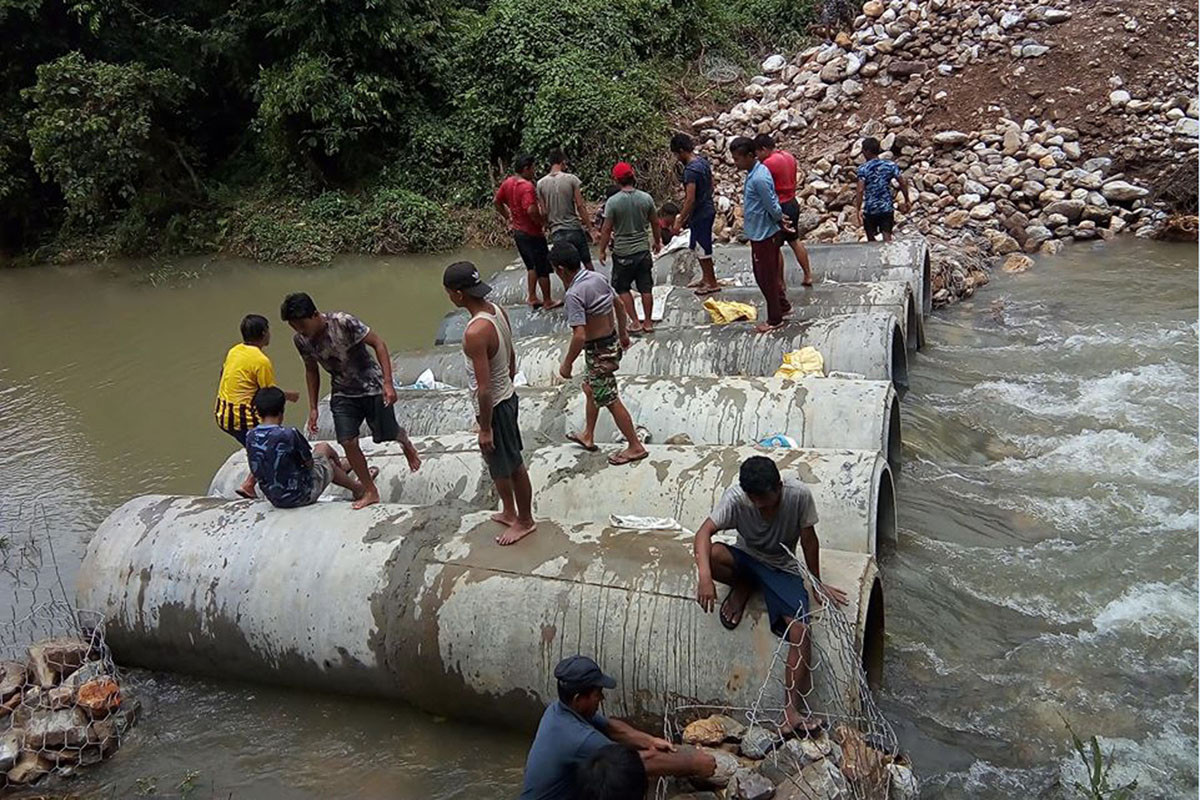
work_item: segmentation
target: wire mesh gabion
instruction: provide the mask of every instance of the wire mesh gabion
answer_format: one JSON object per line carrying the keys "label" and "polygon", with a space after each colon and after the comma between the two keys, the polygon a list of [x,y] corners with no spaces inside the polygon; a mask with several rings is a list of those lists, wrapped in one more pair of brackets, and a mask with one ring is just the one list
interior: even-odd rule
{"label": "wire mesh gabion", "polygon": [[[724,789],[724,797],[756,800],[916,800],[918,784],[908,759],[901,753],[895,731],[875,703],[856,646],[855,625],[838,606],[824,585],[814,579],[802,559],[795,559],[815,602],[807,613],[798,608],[763,671],[755,702],[749,707],[715,706],[676,702],[664,713],[664,737],[708,749],[717,760],[717,772],[704,788]],[[798,648],[806,639],[811,650],[807,661],[812,679],[799,686],[788,681],[787,659],[800,657]],[[669,798],[688,789],[661,779],[655,798]],[[846,691],[815,691],[817,685],[851,687]],[[785,709],[790,697],[794,710],[790,724]],[[813,636],[821,628],[825,636]]]}
{"label": "wire mesh gabion", "polygon": [[0,794],[34,783],[52,773],[64,775],[100,762],[116,751],[139,714],[140,702],[122,692],[121,679],[105,640],[103,615],[75,608],[66,597],[44,512],[37,508],[22,508],[0,515],[0,571],[12,592],[4,621],[0,623]]}

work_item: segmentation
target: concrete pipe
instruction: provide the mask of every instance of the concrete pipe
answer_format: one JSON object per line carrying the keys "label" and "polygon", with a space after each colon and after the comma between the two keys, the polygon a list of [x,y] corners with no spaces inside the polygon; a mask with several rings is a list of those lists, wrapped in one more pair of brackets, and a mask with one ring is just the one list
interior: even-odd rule
{"label": "concrete pipe", "polygon": [[[515,306],[524,304],[527,298],[526,270],[519,261],[502,268],[485,280],[493,288],[487,299],[505,306]],[[677,253],[654,257],[653,279],[656,285],[665,285],[673,283],[672,272],[676,268],[674,260]],[[551,275],[552,294],[553,298],[562,298],[563,286],[557,275]],[[611,260],[604,264],[594,263],[595,269],[611,281]]]}
{"label": "concrete pipe", "polygon": [[[811,345],[822,353],[826,370],[850,373],[872,380],[891,380],[900,391],[908,386],[907,355],[903,335],[893,316],[885,311],[786,323],[781,329],[766,335],[753,335],[747,323],[663,330],[638,340],[624,355],[620,374],[724,376],[772,376],[782,363],[783,353]],[[455,386],[466,386],[465,364],[460,345],[442,345],[431,349],[394,355],[393,362],[394,379],[401,384],[412,383],[425,369],[432,369],[436,379]],[[532,386],[550,386],[559,380],[558,371],[567,343],[566,335],[523,338],[517,346],[518,367]]]}
{"label": "concrete pipe", "polygon": [[[122,664],[403,700],[437,714],[507,722],[530,730],[555,694],[553,667],[562,656],[582,651],[596,658],[619,683],[607,696],[606,710],[657,727],[665,710],[684,704],[753,706],[779,641],[770,633],[761,602],[755,597],[740,628],[730,633],[694,603],[695,581],[690,543],[679,536],[619,530],[604,525],[542,522],[536,533],[515,547],[498,548],[487,513],[465,513],[451,506],[422,507],[379,505],[358,512],[339,502],[286,511],[249,501],[152,496],[134,499],[111,514],[92,538],[77,581],[77,605],[105,614],[107,641]],[[867,661],[868,675],[878,679],[883,640],[883,599],[874,560],[867,555],[822,551],[824,580],[847,591],[851,602],[844,612],[856,639],[835,650]],[[814,675],[819,708],[838,696],[852,708],[860,697],[855,672],[827,655],[836,646],[822,608],[811,618],[820,665]]]}
{"label": "concrete pipe", "polygon": [[[650,433],[651,442],[660,443],[682,435],[695,444],[743,444],[777,434],[790,435],[801,447],[881,450],[894,471],[899,468],[901,453],[900,403],[892,385],[885,381],[863,381],[832,378],[805,378],[797,381],[773,378],[656,377],[634,375],[620,379],[620,393],[636,422]],[[542,439],[560,443],[568,431],[583,427],[584,398],[577,381],[554,388],[520,387],[520,423],[528,446]],[[470,431],[476,422],[467,390],[400,391],[395,414],[412,436],[430,436]],[[616,431],[609,414],[601,414],[596,432],[598,442],[614,441]],[[318,437],[329,440],[335,437],[326,401],[322,401]]]}
{"label": "concrete pipe", "polygon": [[[903,280],[909,283],[923,315],[928,315],[932,309],[931,267],[927,245],[923,239],[905,239],[889,243],[812,245],[807,246],[815,279],[819,282],[853,282],[891,280]],[[754,286],[749,249],[741,245],[717,245],[714,249],[714,268],[718,277],[724,280],[734,280],[743,285]],[[672,281],[678,285],[685,284],[699,273],[694,257],[685,253],[672,255]],[[799,287],[803,274],[795,260],[785,252],[784,264],[788,287]]]}
{"label": "concrete pipe", "polygon": [[[908,349],[915,350],[924,344],[923,319],[914,301],[910,286],[902,280],[836,284],[820,284],[808,289],[794,287],[788,294],[793,306],[792,318],[804,320],[876,311],[891,312],[902,330]],[[711,319],[703,304],[706,299],[697,297],[692,290],[682,287],[662,287],[666,290],[656,292],[655,305],[662,317],[659,327],[669,328],[711,324]],[[517,338],[564,333],[568,330],[563,310],[534,310],[525,304],[505,307],[512,329]],[[471,316],[464,310],[457,310],[446,315],[440,324],[434,344],[459,343]],[[765,304],[758,288],[750,286],[730,286],[714,299],[747,303],[758,309],[760,319],[765,319]]]}
{"label": "concrete pipe", "polygon": [[[570,444],[553,444],[526,451],[525,458],[534,492],[534,513],[538,518],[605,523],[611,514],[674,518],[693,531],[706,518],[726,488],[736,483],[741,462],[752,455],[770,454],[784,475],[801,480],[813,494],[821,520],[817,529],[825,547],[853,552],[876,553],[881,544],[895,542],[896,522],[893,479],[887,463],[877,451],[852,450],[782,449],[766,450],[745,446],[648,445],[652,456],[638,463],[615,469],[605,460],[614,447],[592,454]],[[422,468],[413,474],[397,444],[362,442],[369,462],[380,470],[377,482],[383,502],[425,505],[459,500],[474,508],[494,508],[497,503],[490,477],[471,435],[433,439],[447,449],[422,449]],[[245,457],[235,452],[225,463],[211,482],[210,494],[230,499],[248,472]],[[330,486],[328,497],[348,497],[345,490]]]}

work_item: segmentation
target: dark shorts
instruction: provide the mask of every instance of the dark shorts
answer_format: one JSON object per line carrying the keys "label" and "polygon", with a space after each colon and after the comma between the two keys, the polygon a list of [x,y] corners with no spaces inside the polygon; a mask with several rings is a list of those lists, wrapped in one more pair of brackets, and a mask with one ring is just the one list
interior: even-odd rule
{"label": "dark shorts", "polygon": [[547,277],[551,274],[552,268],[549,259],[549,251],[547,242],[544,237],[531,235],[522,231],[513,230],[512,234],[519,254],[527,270],[535,271],[537,277]]}
{"label": "dark shorts", "polygon": [[615,374],[620,364],[622,349],[616,333],[586,342],[584,350],[586,374],[585,381],[597,406],[602,408],[610,406],[619,399]]}
{"label": "dark shorts", "polygon": [[553,244],[564,243],[577,248],[581,264],[591,264],[592,260],[587,233],[581,229],[567,229],[553,232],[550,237],[550,242]]}
{"label": "dark shorts", "polygon": [[894,210],[877,214],[863,213],[863,223],[864,229],[868,237],[872,237],[877,233],[883,233],[892,234],[894,225]]}
{"label": "dark shorts", "polygon": [[781,206],[784,218],[789,221],[788,227],[792,228],[791,232],[785,230],[782,232],[784,241],[789,242],[794,241],[799,238],[797,230],[800,207],[798,201],[793,199],[781,204]]}
{"label": "dark shorts", "polygon": [[693,215],[689,222],[689,229],[690,233],[689,248],[700,258],[710,258],[713,253],[712,230],[715,219],[715,212],[706,212],[701,215]]}
{"label": "dark shorts", "polygon": [[246,440],[247,430],[229,430],[224,428],[220,428],[225,432],[236,440],[244,448],[246,444]]}
{"label": "dark shorts", "polygon": [[613,255],[613,287],[616,293],[621,294],[628,293],[635,284],[639,293],[646,294],[651,292],[653,288],[653,260],[650,251],[646,251],[630,256],[621,256]]}
{"label": "dark shorts", "polygon": [[379,443],[396,440],[399,435],[400,428],[395,416],[393,408],[384,404],[382,395],[359,396],[355,397],[336,394],[330,398],[330,409],[333,416],[336,440],[342,442],[358,438],[362,424],[366,422],[374,442]]}
{"label": "dark shorts", "polygon": [[514,472],[523,465],[522,451],[523,447],[518,421],[518,398],[515,394],[493,407],[492,422],[494,449],[492,453],[483,455],[492,479],[502,479],[511,477]]}
{"label": "dark shorts", "polygon": [[800,575],[779,570],[765,564],[739,548],[726,545],[735,560],[738,576],[751,581],[762,590],[772,632],[781,637],[785,635],[788,618],[805,621],[809,612],[809,598],[803,579]]}

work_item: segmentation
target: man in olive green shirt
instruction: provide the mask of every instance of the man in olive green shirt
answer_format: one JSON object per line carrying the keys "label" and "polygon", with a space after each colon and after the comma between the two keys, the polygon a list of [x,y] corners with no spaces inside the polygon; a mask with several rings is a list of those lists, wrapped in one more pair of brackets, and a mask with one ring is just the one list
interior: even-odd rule
{"label": "man in olive green shirt", "polygon": [[[621,189],[608,199],[605,206],[605,219],[599,242],[599,259],[603,263],[610,240],[613,247],[612,284],[625,308],[630,320],[629,332],[653,332],[653,260],[651,252],[658,253],[662,244],[654,233],[658,228],[657,210],[653,198],[647,193],[636,188],[634,171],[631,165],[622,161],[613,168],[612,177]],[[635,284],[641,297],[645,320],[639,325],[631,290]]]}

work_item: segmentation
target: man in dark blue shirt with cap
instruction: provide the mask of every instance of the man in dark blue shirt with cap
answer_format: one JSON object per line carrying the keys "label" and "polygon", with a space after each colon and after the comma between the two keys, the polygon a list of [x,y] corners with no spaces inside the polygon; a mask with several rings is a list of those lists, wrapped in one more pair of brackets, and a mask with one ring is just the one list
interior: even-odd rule
{"label": "man in dark blue shirt with cap", "polygon": [[521,800],[570,800],[574,797],[576,769],[601,748],[616,743],[638,751],[645,765],[647,776],[667,775],[709,777],[718,769],[714,757],[700,750],[688,749],[680,752],[667,740],[642,732],[620,720],[607,718],[599,711],[604,689],[614,689],[616,681],[603,673],[595,661],[585,656],[575,655],[562,660],[555,669],[559,700],[548,706],[542,718],[527,759]]}

